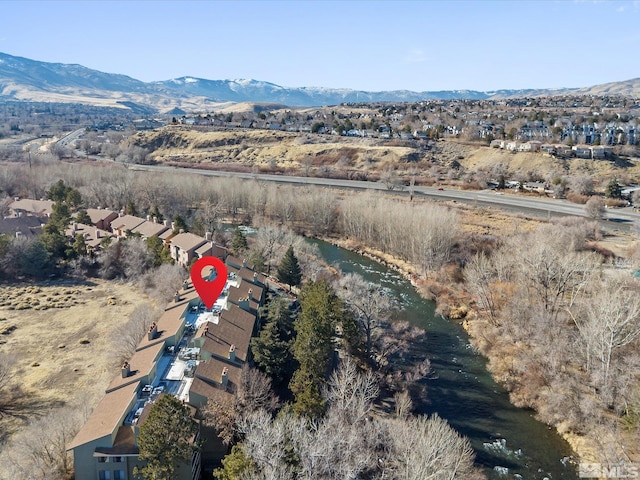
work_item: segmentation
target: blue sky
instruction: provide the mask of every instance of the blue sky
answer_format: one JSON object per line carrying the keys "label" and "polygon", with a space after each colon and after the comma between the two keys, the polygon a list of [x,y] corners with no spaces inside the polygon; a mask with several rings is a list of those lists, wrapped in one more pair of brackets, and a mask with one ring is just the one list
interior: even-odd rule
{"label": "blue sky", "polygon": [[329,1],[269,1],[265,0],[241,1],[22,1],[2,0],[0,4],[0,52],[47,62],[75,63],[106,72],[124,74],[146,82],[188,76],[218,80],[251,78],[290,87],[316,86],[374,91],[404,89],[419,91],[464,89],[481,90],[528,88],[582,87],[640,77],[640,1],[541,0],[537,1]]}

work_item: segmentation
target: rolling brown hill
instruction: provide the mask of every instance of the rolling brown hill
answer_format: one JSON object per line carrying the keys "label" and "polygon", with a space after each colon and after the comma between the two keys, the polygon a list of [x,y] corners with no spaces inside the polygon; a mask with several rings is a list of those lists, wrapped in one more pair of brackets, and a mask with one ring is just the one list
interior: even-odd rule
{"label": "rolling brown hill", "polygon": [[497,171],[503,172],[507,178],[521,180],[551,179],[576,175],[590,175],[596,186],[603,187],[613,176],[625,183],[640,182],[640,162],[636,159],[616,161],[573,159],[561,160],[542,153],[514,153],[478,144],[472,144],[451,140],[440,140],[436,142],[391,141],[368,138],[354,138],[329,135],[316,135],[264,130],[238,130],[202,131],[180,126],[168,126],[154,131],[139,132],[129,139],[131,143],[149,150],[154,161],[161,163],[204,168],[251,171],[255,169],[293,174],[376,179],[384,170],[395,170],[401,177],[411,171],[416,173],[421,183],[434,183],[436,175],[441,183],[459,184],[465,178],[481,173],[484,178],[494,178]]}

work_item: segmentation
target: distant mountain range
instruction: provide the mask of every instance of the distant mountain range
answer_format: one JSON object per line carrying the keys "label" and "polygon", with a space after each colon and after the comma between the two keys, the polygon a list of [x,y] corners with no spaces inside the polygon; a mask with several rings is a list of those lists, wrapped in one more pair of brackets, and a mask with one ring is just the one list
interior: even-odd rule
{"label": "distant mountain range", "polygon": [[0,102],[13,101],[53,102],[76,103],[117,107],[150,111],[167,112],[177,109],[188,111],[199,111],[210,110],[231,102],[256,102],[275,103],[290,106],[317,106],[364,102],[409,102],[440,99],[495,99],[511,97],[528,97],[569,94],[584,95],[616,95],[640,97],[640,79],[618,82],[581,89],[539,89],[484,91],[462,90],[417,92],[405,90],[375,92],[311,87],[289,88],[267,82],[252,80],[210,80],[192,77],[187,77],[155,82],[143,82],[124,75],[105,73],[78,65],[42,62],[0,53]]}

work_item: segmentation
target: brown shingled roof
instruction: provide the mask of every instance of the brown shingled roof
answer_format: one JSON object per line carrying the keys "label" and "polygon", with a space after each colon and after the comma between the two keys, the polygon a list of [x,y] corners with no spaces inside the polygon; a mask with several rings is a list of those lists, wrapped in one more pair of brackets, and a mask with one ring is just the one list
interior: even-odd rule
{"label": "brown shingled roof", "polygon": [[136,392],[138,385],[134,383],[106,394],[96,407],[93,412],[72,441],[67,448],[70,450],[79,446],[100,438],[107,436],[111,436],[121,424],[138,397]]}
{"label": "brown shingled roof", "polygon": [[8,206],[15,211],[21,210],[22,211],[30,212],[38,216],[52,215],[52,207],[54,202],[50,200],[40,200],[30,199],[24,198],[26,199],[20,199],[13,202]]}
{"label": "brown shingled roof", "polygon": [[105,209],[87,208],[87,213],[91,219],[92,223],[95,224],[101,221],[109,222],[114,219],[118,216],[117,212],[111,211],[113,210]]}
{"label": "brown shingled roof", "polygon": [[180,290],[181,301],[169,303],[161,317],[156,321],[157,329],[157,333],[155,338],[149,339],[147,334],[141,341],[135,350],[142,350],[158,343],[163,343],[169,338],[176,335],[179,332],[185,321],[186,309],[190,301],[199,297],[193,288]]}
{"label": "brown shingled roof", "polygon": [[194,378],[188,393],[193,393],[206,398],[216,403],[222,404],[233,403],[234,394],[229,391],[220,388],[199,378]]}
{"label": "brown shingled roof", "polygon": [[156,223],[151,221],[145,221],[131,230],[132,232],[140,234],[143,238],[147,238],[153,236],[158,236],[170,228],[160,223]]}
{"label": "brown shingled roof", "polygon": [[229,350],[232,344],[236,346],[236,357],[239,361],[246,362],[250,339],[252,335],[256,317],[232,304],[230,310],[223,310],[217,325],[209,321],[202,325],[196,334],[195,338],[197,343],[201,345],[201,349],[211,354],[225,359],[229,357]]}
{"label": "brown shingled roof", "polygon": [[[257,315],[263,293],[263,289],[259,286],[242,281],[238,287],[230,286],[229,291],[228,300],[234,304],[239,306],[241,300],[249,300],[249,307],[252,314]],[[248,299],[249,295],[249,290],[251,290],[251,299]]]}
{"label": "brown shingled roof", "polygon": [[185,251],[189,251],[194,249],[202,245],[206,240],[199,236],[192,233],[186,232],[188,233],[181,233],[177,235],[171,239],[171,245],[176,246],[180,248]]}
{"label": "brown shingled roof", "polygon": [[251,269],[246,267],[244,267],[239,270],[238,276],[247,282],[254,283],[254,278],[258,285],[264,286],[266,281],[266,276]]}
{"label": "brown shingled roof", "polygon": [[131,455],[139,455],[139,449],[136,444],[135,433],[135,427],[128,425],[123,425],[119,427],[112,447],[96,447],[95,452],[101,454],[110,456]]}
{"label": "brown shingled roof", "polygon": [[96,228],[95,226],[91,226],[79,223],[75,223],[64,231],[66,236],[75,238],[76,234],[81,234],[84,236],[85,242],[88,246],[95,248],[101,243],[103,239],[107,237],[111,238],[115,236],[110,232]]}
{"label": "brown shingled roof", "polygon": [[234,267],[239,270],[239,269],[243,268],[243,263],[245,263],[245,261],[244,260],[234,256],[230,255],[229,254],[226,258],[226,262],[228,266],[230,266]]}
{"label": "brown shingled roof", "polygon": [[142,350],[138,350],[129,361],[130,368],[131,372],[129,376],[122,378],[120,374],[114,378],[106,390],[109,393],[132,383],[137,385],[144,377],[148,376],[155,366],[158,359],[161,355],[164,348],[164,343],[159,343]]}
{"label": "brown shingled roof", "polygon": [[115,218],[111,223],[112,229],[117,230],[122,230],[122,234],[128,230],[134,231],[133,229],[142,224],[145,220],[145,219],[130,215],[125,215]]}
{"label": "brown shingled roof", "polygon": [[195,253],[200,257],[206,256],[210,256],[212,251],[212,243],[207,241],[202,245],[195,250]]}
{"label": "brown shingled roof", "polygon": [[242,367],[225,362],[214,357],[211,358],[211,359],[205,362],[200,362],[196,368],[195,373],[195,377],[213,384],[217,385],[221,383],[221,376],[224,369],[227,368],[229,391],[233,392],[238,384],[239,385],[242,369]]}

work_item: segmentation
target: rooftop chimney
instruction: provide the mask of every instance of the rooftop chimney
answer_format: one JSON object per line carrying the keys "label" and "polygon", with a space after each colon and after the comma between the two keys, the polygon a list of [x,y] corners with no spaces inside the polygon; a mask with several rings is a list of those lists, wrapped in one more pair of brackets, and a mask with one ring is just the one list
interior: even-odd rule
{"label": "rooftop chimney", "polygon": [[130,364],[126,361],[125,361],[122,366],[121,369],[121,374],[122,378],[127,378],[130,374]]}
{"label": "rooftop chimney", "polygon": [[232,344],[230,347],[229,352],[229,358],[232,362],[236,360],[236,349],[235,345]]}
{"label": "rooftop chimney", "polygon": [[101,237],[100,232],[100,230],[96,228],[95,231],[95,238],[98,239]]}
{"label": "rooftop chimney", "polygon": [[152,222],[155,223],[157,223],[157,217],[155,216],[152,217]]}
{"label": "rooftop chimney", "polygon": [[205,240],[210,241],[212,240],[212,233],[210,232],[205,232]]}
{"label": "rooftop chimney", "polygon": [[150,222],[151,221],[151,217],[150,215],[146,215],[146,220]]}
{"label": "rooftop chimney", "polygon": [[248,292],[248,300],[253,300],[253,296],[252,293],[253,293],[252,289],[249,289]]}
{"label": "rooftop chimney", "polygon": [[226,389],[228,384],[228,368],[226,367],[224,367],[222,371],[221,380],[221,384],[224,389]]}
{"label": "rooftop chimney", "polygon": [[250,312],[250,306],[249,299],[250,298],[246,297],[238,300],[238,307],[245,311]]}
{"label": "rooftop chimney", "polygon": [[166,220],[163,220],[163,224],[166,228],[168,225],[168,220],[164,219]]}
{"label": "rooftop chimney", "polygon": [[148,340],[152,340],[156,337],[157,333],[157,326],[156,322],[153,322],[148,331]]}
{"label": "rooftop chimney", "polygon": [[247,265],[246,260],[247,259],[243,259],[242,264],[245,269]]}

